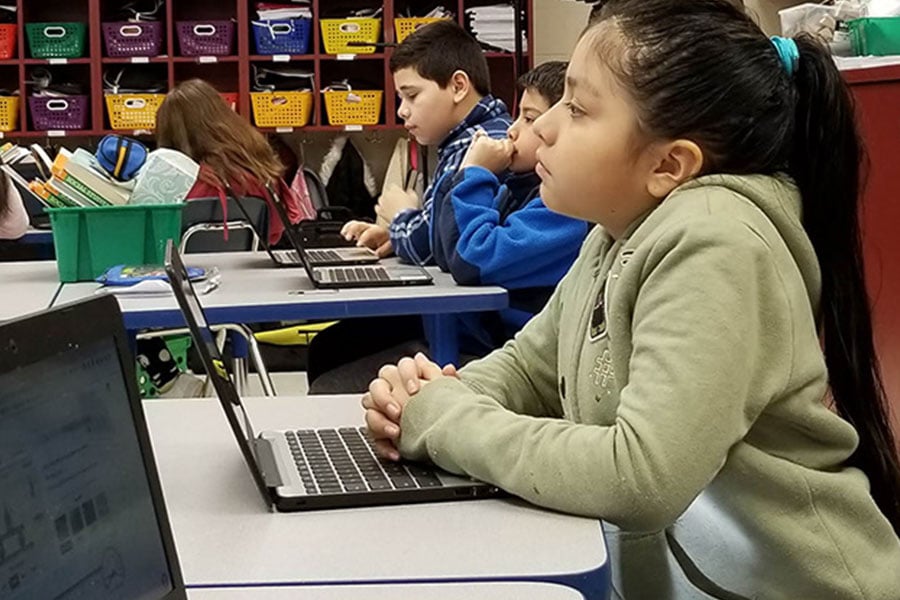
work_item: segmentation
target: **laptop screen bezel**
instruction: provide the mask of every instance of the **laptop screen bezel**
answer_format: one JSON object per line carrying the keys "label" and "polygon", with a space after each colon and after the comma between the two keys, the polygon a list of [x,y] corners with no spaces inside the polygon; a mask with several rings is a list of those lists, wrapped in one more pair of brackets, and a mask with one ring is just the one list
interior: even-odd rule
{"label": "laptop screen bezel", "polygon": [[158,600],[186,600],[186,590],[176,552],[172,530],[165,503],[135,374],[135,362],[117,300],[111,294],[66,304],[51,310],[0,324],[0,376],[32,364],[100,342],[112,339],[126,388],[129,406],[160,535],[173,589]]}
{"label": "laptop screen bezel", "polygon": [[[225,414],[227,420],[255,482],[267,506],[271,508],[275,498],[274,491],[267,484],[251,445],[251,440],[247,438],[234,407],[240,406],[249,427],[246,410],[230,377],[222,378],[215,375],[217,368],[215,362],[217,358],[225,370],[225,366],[221,359],[212,356],[205,344],[201,328],[208,327],[208,321],[190,280],[180,254],[171,239],[167,241],[165,256],[165,268],[175,296],[186,322],[195,346]],[[204,325],[200,324],[194,316],[187,295],[192,296],[202,316]],[[248,430],[250,436],[253,430]]]}

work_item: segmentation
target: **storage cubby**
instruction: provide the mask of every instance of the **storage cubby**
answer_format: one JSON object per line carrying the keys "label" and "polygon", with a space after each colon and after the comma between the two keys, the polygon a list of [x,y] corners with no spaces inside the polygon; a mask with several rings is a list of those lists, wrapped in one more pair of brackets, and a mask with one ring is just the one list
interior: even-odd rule
{"label": "storage cubby", "polygon": [[[465,8],[495,4],[497,0],[384,0],[311,0],[312,19],[308,27],[305,52],[297,52],[296,39],[284,45],[285,53],[277,45],[260,52],[255,40],[253,21],[258,21],[255,0],[166,0],[158,10],[156,24],[137,29],[128,27],[128,13],[123,11],[130,0],[18,0],[13,58],[0,60],[0,88],[19,93],[6,102],[0,97],[0,113],[6,108],[19,111],[13,131],[2,131],[4,114],[0,114],[0,134],[8,138],[44,138],[50,136],[90,138],[113,132],[109,100],[104,93],[103,73],[120,66],[145,75],[145,79],[165,82],[164,92],[179,82],[195,77],[206,79],[235,102],[235,109],[252,122],[254,113],[251,101],[253,65],[302,69],[313,72],[313,92],[288,112],[291,121],[308,116],[304,131],[331,131],[365,129],[401,129],[395,111],[397,102],[388,65],[396,38],[394,18],[423,15],[439,5],[453,12],[458,23],[465,24]],[[27,100],[35,87],[30,83],[35,67],[74,78],[86,87],[87,120],[80,130],[37,128]],[[25,31],[28,23],[83,23],[85,31],[83,49],[79,57],[56,56],[34,57]],[[367,8],[382,8],[371,46],[340,46],[340,51],[327,52],[320,19],[343,19],[355,11]],[[494,92],[514,110],[516,93],[514,85],[519,73],[531,63],[531,0],[520,3],[526,16],[521,26],[528,34],[520,65],[513,53],[490,49],[484,52],[489,62]],[[355,91],[382,92],[377,100],[377,123],[368,108],[364,113],[364,125],[354,122],[353,106],[344,106],[339,126],[331,124],[322,92],[331,83],[348,79]],[[228,48],[210,46],[188,49],[179,37],[179,24],[192,23],[191,32],[202,38],[218,38],[218,31],[193,27],[228,22],[233,31]],[[119,46],[111,50],[103,24],[118,23]],[[302,127],[294,125],[259,126],[263,132]],[[116,130],[131,135],[146,135],[146,127]],[[154,0],[146,0],[136,7],[144,13],[153,9]],[[373,95],[359,98],[361,104],[375,102]],[[126,48],[128,38],[147,44],[136,43]],[[270,105],[280,107],[283,99],[277,98]],[[282,27],[271,38],[287,34]],[[153,44],[154,36],[159,36],[158,50]],[[71,100],[71,104],[83,104],[83,100]],[[157,98],[148,98],[151,108]]]}

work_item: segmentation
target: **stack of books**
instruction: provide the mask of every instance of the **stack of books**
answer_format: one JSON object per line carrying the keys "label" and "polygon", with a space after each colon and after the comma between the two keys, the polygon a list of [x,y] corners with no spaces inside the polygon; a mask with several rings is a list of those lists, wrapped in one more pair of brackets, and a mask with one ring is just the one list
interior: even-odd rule
{"label": "stack of books", "polygon": [[[119,206],[127,204],[131,195],[131,189],[110,178],[96,164],[96,159],[89,151],[79,148],[73,152],[62,148],[52,162],[42,147],[35,144],[27,148],[11,144],[0,147],[0,167],[14,183],[21,192],[28,193],[46,207],[80,207]],[[31,173],[35,175],[29,182],[22,173]]]}

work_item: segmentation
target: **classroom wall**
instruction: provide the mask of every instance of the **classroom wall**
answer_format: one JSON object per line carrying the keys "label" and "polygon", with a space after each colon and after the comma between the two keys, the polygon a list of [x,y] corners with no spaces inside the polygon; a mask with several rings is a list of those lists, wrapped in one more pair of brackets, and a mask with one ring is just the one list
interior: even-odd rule
{"label": "classroom wall", "polygon": [[[585,26],[590,9],[588,4],[571,0],[534,0],[535,32],[535,65],[551,60],[567,60],[581,32]],[[803,0],[745,0],[746,9],[769,35],[776,35],[781,33],[777,11],[790,6],[801,4]]]}

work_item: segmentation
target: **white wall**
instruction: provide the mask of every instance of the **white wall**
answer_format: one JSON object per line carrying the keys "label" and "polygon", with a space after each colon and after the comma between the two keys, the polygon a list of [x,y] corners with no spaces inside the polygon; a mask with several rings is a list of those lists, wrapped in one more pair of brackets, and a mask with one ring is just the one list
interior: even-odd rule
{"label": "white wall", "polygon": [[[586,3],[569,0],[534,0],[535,65],[550,60],[567,60],[581,32],[586,25],[590,8]],[[803,0],[744,0],[748,11],[769,35],[776,35],[780,33],[777,11],[784,8],[802,3]]]}

